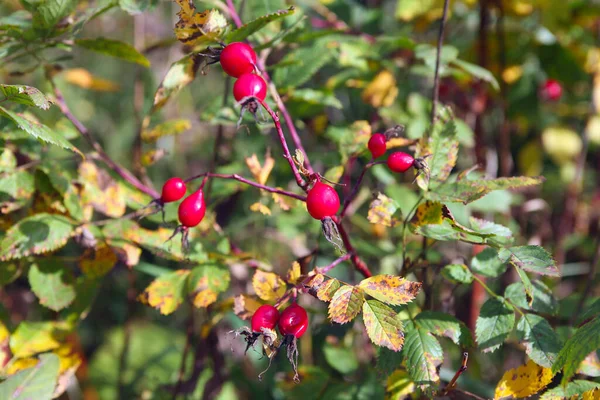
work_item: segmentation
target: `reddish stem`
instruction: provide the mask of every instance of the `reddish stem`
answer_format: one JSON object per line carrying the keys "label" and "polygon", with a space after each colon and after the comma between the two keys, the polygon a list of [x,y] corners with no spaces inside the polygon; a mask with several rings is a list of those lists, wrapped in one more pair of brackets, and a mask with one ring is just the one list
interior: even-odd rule
{"label": "reddish stem", "polygon": [[340,216],[342,218],[344,217],[347,211],[348,207],[357,194],[361,184],[368,169],[372,166],[376,164],[373,159],[365,165],[349,196],[345,199]]}
{"label": "reddish stem", "polygon": [[200,178],[209,178],[230,179],[235,180],[260,189],[268,192],[280,194],[289,197],[305,202],[307,197],[281,189],[268,186],[252,181],[237,174],[230,174],[208,173],[204,173],[189,178],[185,180],[186,183]]}
{"label": "reddish stem", "polygon": [[341,222],[341,218],[336,216],[331,218],[335,222],[339,232],[342,240],[347,251],[350,255],[350,260],[358,271],[367,278],[372,276],[372,274],[365,262],[357,255],[355,250],[350,241],[349,236]]}
{"label": "reddish stem", "polygon": [[341,263],[348,260],[352,257],[352,253],[347,253],[342,256],[338,258],[328,265],[324,267],[318,267],[315,269],[317,273],[322,274],[326,274],[331,270]]}

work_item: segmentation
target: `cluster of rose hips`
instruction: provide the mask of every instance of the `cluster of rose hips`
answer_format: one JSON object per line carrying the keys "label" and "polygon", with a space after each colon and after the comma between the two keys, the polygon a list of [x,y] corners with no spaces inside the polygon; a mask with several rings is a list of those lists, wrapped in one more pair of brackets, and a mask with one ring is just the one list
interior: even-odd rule
{"label": "cluster of rose hips", "polygon": [[[289,306],[280,314],[276,307],[266,304],[261,306],[256,310],[251,319],[251,332],[246,328],[242,328],[239,333],[245,336],[247,344],[246,351],[253,346],[256,341],[260,336],[264,337],[263,343],[271,349],[272,353],[269,357],[269,366],[281,347],[287,347],[287,356],[294,369],[296,381],[298,379],[297,366],[298,351],[297,346],[297,341],[307,330],[309,321],[307,311],[295,302]],[[272,338],[274,335],[274,330],[277,325],[280,332],[285,338],[278,344]],[[266,370],[259,375],[259,379],[263,375]]]}
{"label": "cluster of rose hips", "polygon": [[[404,152],[393,152],[388,157],[386,162],[389,169],[394,172],[403,173],[412,167],[414,167],[418,172],[425,170],[427,166],[423,158],[415,158],[409,154]],[[372,135],[368,142],[368,148],[374,160],[384,155],[387,150],[387,141],[390,134],[393,134],[394,129],[391,129],[389,134],[376,133]]]}

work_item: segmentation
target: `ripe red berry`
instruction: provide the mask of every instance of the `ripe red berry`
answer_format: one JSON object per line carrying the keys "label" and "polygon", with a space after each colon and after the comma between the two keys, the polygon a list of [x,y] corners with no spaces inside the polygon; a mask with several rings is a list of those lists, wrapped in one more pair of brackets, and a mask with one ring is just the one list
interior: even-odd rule
{"label": "ripe red berry", "polygon": [[279,311],[274,306],[270,305],[261,305],[255,312],[252,317],[251,321],[251,325],[252,331],[260,333],[262,328],[274,329],[279,319]]}
{"label": "ripe red berry", "polygon": [[387,160],[387,164],[390,169],[395,172],[404,172],[414,165],[414,158],[409,154],[402,152],[395,152],[390,154]]}
{"label": "ripe red berry", "polygon": [[314,218],[320,220],[326,217],[330,217],[336,214],[340,206],[340,200],[338,194],[332,187],[321,182],[317,181],[312,188],[308,191],[306,203],[309,214]]}
{"label": "ripe red berry", "polygon": [[374,159],[378,158],[383,155],[386,151],[386,136],[380,133],[376,133],[372,135],[368,142],[368,148],[372,155]]}
{"label": "ripe red berry", "polygon": [[246,98],[255,97],[262,101],[266,98],[267,90],[267,85],[263,78],[257,75],[250,73],[245,73],[238,78],[234,84],[233,89],[234,98],[239,102],[243,101]]}
{"label": "ripe red berry", "polygon": [[206,211],[206,205],[203,196],[203,191],[200,189],[193,193],[182,201],[178,209],[178,215],[180,223],[185,227],[193,227],[198,225],[202,220]]}
{"label": "ripe red berry", "polygon": [[252,73],[255,68],[257,57],[252,47],[245,43],[239,42],[235,42],[226,46],[222,51],[220,55],[220,62],[223,69],[228,75],[236,78],[246,73]]}
{"label": "ripe red berry", "polygon": [[180,200],[186,193],[187,188],[185,182],[181,178],[176,177],[168,179],[163,186],[160,200],[164,203],[172,202]]}
{"label": "ripe red berry", "polygon": [[562,88],[561,84],[557,81],[552,79],[548,79],[543,83],[541,90],[541,96],[545,99],[551,101],[558,101],[562,95]]}
{"label": "ripe red berry", "polygon": [[307,313],[305,309],[296,303],[294,303],[285,309],[281,314],[279,321],[279,330],[284,335],[292,335],[299,339],[305,332],[309,322]]}

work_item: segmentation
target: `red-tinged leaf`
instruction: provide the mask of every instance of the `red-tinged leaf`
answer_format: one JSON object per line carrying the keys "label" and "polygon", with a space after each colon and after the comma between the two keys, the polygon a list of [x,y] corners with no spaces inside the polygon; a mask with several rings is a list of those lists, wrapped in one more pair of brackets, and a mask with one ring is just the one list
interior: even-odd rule
{"label": "red-tinged leaf", "polygon": [[342,324],[349,322],[357,316],[361,309],[361,307],[364,301],[364,293],[359,287],[347,285],[344,285],[335,292],[329,306],[329,316],[332,321]]}
{"label": "red-tinged leaf", "polygon": [[336,279],[330,279],[325,282],[318,288],[317,293],[317,297],[321,300],[327,302],[331,301],[333,297],[336,292],[340,287],[340,282]]}
{"label": "red-tinged leaf", "polygon": [[403,278],[391,275],[378,275],[363,280],[358,285],[362,290],[371,296],[383,302],[394,305],[406,304],[414,299],[418,293],[422,285],[420,282],[409,281]]}

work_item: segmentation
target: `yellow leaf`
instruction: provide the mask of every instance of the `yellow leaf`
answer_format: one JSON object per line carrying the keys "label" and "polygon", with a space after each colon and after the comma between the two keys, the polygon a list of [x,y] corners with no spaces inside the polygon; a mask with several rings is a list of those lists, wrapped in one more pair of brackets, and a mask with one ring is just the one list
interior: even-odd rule
{"label": "yellow leaf", "polygon": [[502,79],[509,85],[515,82],[521,77],[523,73],[523,68],[519,65],[516,65],[508,67],[502,72]]}
{"label": "yellow leaf", "polygon": [[3,342],[9,338],[10,334],[9,330],[7,328],[1,320],[0,322],[0,342]]}
{"label": "yellow leaf", "polygon": [[192,0],[174,0],[182,8],[177,14],[179,18],[175,26],[175,34],[178,40],[184,44],[189,46],[193,46],[202,43],[216,41],[224,31],[228,24],[224,16],[217,10],[206,10],[200,13],[197,12]]}
{"label": "yellow leaf", "polygon": [[282,297],[286,290],[286,284],[279,276],[273,273],[257,270],[254,275],[252,281],[253,288],[258,296],[265,301],[272,301]]}
{"label": "yellow leaf", "polygon": [[530,396],[537,393],[545,387],[552,381],[553,375],[551,369],[542,367],[531,360],[528,363],[517,368],[506,371],[496,387],[494,399],[500,399],[506,397],[522,398]]}
{"label": "yellow leaf", "polygon": [[358,286],[368,294],[376,299],[389,304],[396,305],[406,304],[414,299],[417,295],[422,285],[420,282],[413,282],[397,276],[389,275],[378,275],[362,280]]}
{"label": "yellow leaf", "polygon": [[7,375],[12,375],[22,370],[35,366],[40,360],[34,357],[28,357],[26,358],[20,358],[13,361],[7,366],[6,371]]}
{"label": "yellow leaf", "polygon": [[142,156],[141,162],[143,166],[147,167],[152,165],[157,162],[164,157],[167,153],[165,149],[160,148],[158,149],[150,150],[144,153]]}
{"label": "yellow leaf", "polygon": [[296,284],[298,280],[298,279],[301,275],[301,267],[299,263],[300,262],[294,261],[291,268],[290,269],[287,274],[287,279],[288,283],[292,284]]}
{"label": "yellow leaf", "polygon": [[547,154],[559,165],[563,165],[576,157],[581,152],[582,146],[581,136],[571,129],[559,127],[551,127],[544,130],[542,134],[542,143]]}
{"label": "yellow leaf", "polygon": [[581,397],[582,400],[600,400],[600,390],[599,388],[595,388],[595,389],[590,390],[583,393]]}
{"label": "yellow leaf", "polygon": [[387,378],[386,389],[387,394],[386,399],[389,400],[400,400],[404,399],[407,395],[412,394],[415,390],[415,386],[410,377],[407,371],[402,369],[397,369]]}
{"label": "yellow leaf", "polygon": [[[283,196],[277,193],[272,193],[272,198],[275,203],[283,210],[286,211],[290,210],[292,206],[292,201],[291,203],[290,198]],[[280,189],[282,188],[277,188]]]}
{"label": "yellow leaf", "polygon": [[86,249],[80,258],[79,264],[82,271],[85,275],[91,278],[97,278],[106,275],[116,264],[118,260],[117,254],[115,252],[110,246],[104,245],[95,249]]}
{"label": "yellow leaf", "polygon": [[109,80],[96,77],[84,68],[76,68],[64,71],[63,75],[65,80],[70,83],[79,87],[96,91],[114,92],[119,90],[119,85]]}
{"label": "yellow leaf", "polygon": [[36,354],[52,350],[58,348],[72,327],[67,322],[22,322],[13,333],[10,338],[10,348],[15,358],[26,358]]}
{"label": "yellow leaf", "polygon": [[186,280],[190,272],[189,270],[179,270],[172,273],[160,276],[151,283],[139,297],[140,301],[153,307],[159,310],[161,314],[168,315],[175,311],[183,301],[183,292]]}
{"label": "yellow leaf", "polygon": [[393,351],[397,352],[401,350],[404,343],[403,325],[397,314],[392,308],[377,300],[368,300],[363,303],[363,319],[367,333],[372,342],[379,346],[385,347]]}
{"label": "yellow leaf", "polygon": [[170,136],[177,135],[186,131],[191,128],[191,122],[186,119],[175,119],[177,120],[172,120],[159,124],[150,130],[144,129],[141,135],[142,140],[148,143],[154,142],[160,138],[164,136]]}
{"label": "yellow leaf", "polygon": [[443,216],[444,206],[442,203],[430,201],[426,201],[426,202],[419,205],[411,222],[416,226],[431,225],[435,225],[443,223]]}
{"label": "yellow leaf", "polygon": [[207,276],[202,276],[198,281],[196,285],[193,301],[194,306],[198,308],[206,308],[217,300],[218,293],[210,288],[209,281]]}
{"label": "yellow leaf", "polygon": [[364,293],[359,287],[347,285],[344,285],[336,291],[329,305],[329,316],[332,321],[341,324],[349,322],[356,317],[360,311],[364,301]]}
{"label": "yellow leaf", "polygon": [[59,358],[60,365],[58,382],[52,398],[56,398],[65,392],[72,378],[82,362],[82,358],[81,354],[77,352],[72,344],[66,344],[53,351]]}
{"label": "yellow leaf", "polygon": [[391,149],[401,147],[405,147],[410,146],[416,144],[417,140],[407,138],[403,137],[393,137],[389,139],[388,139],[386,143],[386,149]]}
{"label": "yellow leaf", "polygon": [[259,202],[256,202],[250,206],[250,210],[254,212],[259,212],[263,214],[263,215],[267,215],[270,216],[271,214],[271,210],[265,205]]}
{"label": "yellow leaf", "polygon": [[242,294],[235,297],[233,310],[236,315],[241,319],[246,320],[250,318],[254,313],[261,305],[258,301],[251,297]]}
{"label": "yellow leaf", "polygon": [[97,210],[110,217],[116,218],[120,217],[125,213],[126,207],[126,193],[122,186],[115,182],[106,171],[97,168],[93,162],[89,161],[83,161],[79,167],[79,176],[83,184],[82,201],[83,205],[91,205]]}
{"label": "yellow leaf", "polygon": [[588,136],[590,142],[596,145],[600,145],[600,115],[595,115],[589,119],[586,128],[586,133]]}
{"label": "yellow leaf", "polygon": [[362,100],[376,108],[381,107],[386,107],[393,104],[398,94],[397,82],[396,81],[393,74],[388,70],[384,70],[377,75],[371,83],[369,83],[362,93]]}
{"label": "yellow leaf", "polygon": [[321,285],[320,285],[317,291],[317,297],[321,300],[327,302],[331,301],[333,297],[336,292],[340,287],[340,282],[336,279],[330,279]]}
{"label": "yellow leaf", "polygon": [[393,200],[381,193],[378,193],[377,198],[370,203],[367,220],[374,224],[379,224],[390,227],[397,225],[400,221],[392,215],[397,211],[398,207],[399,208],[397,203]]}
{"label": "yellow leaf", "polygon": [[130,268],[136,266],[139,262],[141,254],[141,249],[133,244],[125,242],[120,242],[109,240],[108,242],[116,253],[117,253],[118,259]]}
{"label": "yellow leaf", "polygon": [[265,160],[263,165],[260,164],[260,162],[255,154],[245,159],[246,164],[256,181],[263,185],[267,182],[269,176],[274,166],[274,160],[271,156],[269,150],[265,156]]}

